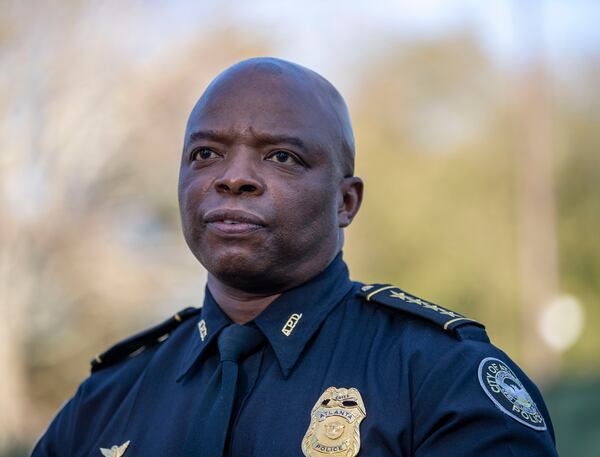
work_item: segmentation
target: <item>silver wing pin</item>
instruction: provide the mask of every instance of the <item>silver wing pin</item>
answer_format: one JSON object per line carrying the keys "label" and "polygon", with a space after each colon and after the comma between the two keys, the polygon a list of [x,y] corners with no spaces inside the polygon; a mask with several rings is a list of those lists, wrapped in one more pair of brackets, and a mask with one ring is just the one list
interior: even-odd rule
{"label": "silver wing pin", "polygon": [[119,446],[115,445],[110,448],[111,449],[104,448],[100,448],[101,453],[105,457],[122,457],[130,443],[129,439],[128,441]]}

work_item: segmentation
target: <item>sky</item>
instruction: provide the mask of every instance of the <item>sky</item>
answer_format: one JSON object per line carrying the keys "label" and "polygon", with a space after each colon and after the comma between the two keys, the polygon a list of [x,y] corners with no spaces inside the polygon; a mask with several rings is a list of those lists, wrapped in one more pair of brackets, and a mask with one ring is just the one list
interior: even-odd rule
{"label": "sky", "polygon": [[[256,0],[250,2],[238,0],[210,0],[147,1],[138,0],[124,3],[91,2],[84,28],[92,24],[101,41],[114,39],[116,48],[129,51],[140,59],[150,59],[162,50],[168,52],[181,43],[197,40],[199,35],[214,33],[215,27],[224,25],[267,38],[276,56],[295,61],[311,68],[338,82],[342,90],[349,90],[352,82],[346,73],[360,66],[364,57],[383,48],[390,40],[401,41],[432,39],[463,31],[473,34],[485,51],[500,65],[516,69],[533,54],[544,56],[546,63],[559,73],[572,71],[591,55],[600,56],[600,1],[582,0],[423,0],[416,1],[398,0],[346,0],[342,2],[307,0],[300,1]],[[127,14],[119,14],[119,8],[127,9]],[[121,27],[121,33],[112,33]]]}
{"label": "sky", "polygon": [[[282,53],[335,55],[340,51],[347,50],[349,44],[368,43],[380,36],[396,35],[407,39],[433,37],[466,27],[473,31],[492,55],[503,61],[519,58],[524,51],[517,38],[524,30],[539,28],[549,59],[557,59],[573,53],[582,54],[600,51],[600,2],[577,0],[424,0],[416,1],[388,0],[370,1],[348,0],[341,2],[311,0],[286,2],[275,0],[203,2],[190,1],[169,2],[167,15],[184,31],[191,33],[218,20],[229,20],[275,38]],[[160,18],[165,18],[165,4],[154,3]]]}
{"label": "sky", "polygon": [[[366,1],[348,0],[341,2],[310,0],[297,1],[259,0],[248,2],[237,0],[204,1],[188,0],[137,2],[140,20],[138,30],[133,30],[132,38],[142,38],[150,44],[154,40],[168,41],[188,38],[218,23],[229,22],[275,38],[282,52],[293,50],[308,54],[318,51],[313,45],[327,43],[322,52],[335,51],[338,47],[370,40],[373,35],[385,36],[391,34],[409,39],[435,37],[466,27],[476,33],[490,52],[502,60],[519,54],[523,51],[515,38],[520,28],[539,28],[544,39],[545,47],[553,57],[574,53],[581,54],[600,51],[600,2],[589,0],[423,0],[419,1],[391,0]],[[114,4],[105,4],[91,11],[99,21],[116,22],[118,11]],[[136,2],[127,3],[127,8]]]}

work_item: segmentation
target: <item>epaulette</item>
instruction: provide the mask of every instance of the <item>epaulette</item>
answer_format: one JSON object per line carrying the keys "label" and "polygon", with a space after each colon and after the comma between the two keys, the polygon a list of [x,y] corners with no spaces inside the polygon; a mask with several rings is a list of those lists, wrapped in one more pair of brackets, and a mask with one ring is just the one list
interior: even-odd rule
{"label": "epaulette", "polygon": [[418,316],[432,322],[441,327],[445,331],[460,339],[474,339],[489,342],[484,325],[459,313],[429,302],[408,293],[392,285],[373,284],[363,286],[359,294],[367,301],[378,303],[394,309]]}
{"label": "epaulette", "polygon": [[177,313],[162,323],[148,329],[132,336],[116,344],[103,353],[95,357],[91,362],[91,372],[93,373],[101,369],[112,365],[128,357],[136,355],[145,350],[147,348],[159,344],[168,338],[170,333],[186,320],[200,312],[201,308],[188,307]]}

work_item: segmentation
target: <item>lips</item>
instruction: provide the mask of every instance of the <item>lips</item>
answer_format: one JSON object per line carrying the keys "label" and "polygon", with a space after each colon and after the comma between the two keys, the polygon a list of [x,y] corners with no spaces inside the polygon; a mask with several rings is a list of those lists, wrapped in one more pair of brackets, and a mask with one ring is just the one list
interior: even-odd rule
{"label": "lips", "polygon": [[209,229],[221,234],[232,234],[230,235],[250,233],[265,227],[265,223],[259,216],[245,211],[230,209],[220,209],[216,210],[212,210],[206,213],[203,219]]}

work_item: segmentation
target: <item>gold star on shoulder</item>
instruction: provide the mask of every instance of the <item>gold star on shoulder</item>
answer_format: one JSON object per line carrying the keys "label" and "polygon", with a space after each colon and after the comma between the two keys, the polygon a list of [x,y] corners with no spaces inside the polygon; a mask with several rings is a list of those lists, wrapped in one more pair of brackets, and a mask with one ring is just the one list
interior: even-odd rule
{"label": "gold star on shoulder", "polygon": [[130,443],[129,439],[128,441],[119,446],[115,445],[114,445],[109,449],[104,448],[100,448],[101,453],[105,457],[122,457]]}
{"label": "gold star on shoulder", "polygon": [[397,292],[392,290],[390,293],[390,298],[397,298],[405,301],[409,303],[413,303],[427,309],[430,309],[441,314],[456,318],[463,316],[450,310],[447,310],[439,306],[418,298],[409,296],[403,292]]}
{"label": "gold star on shoulder", "polygon": [[393,298],[397,298],[402,300],[406,300],[407,296],[404,292],[397,292],[393,290],[391,291],[390,292],[390,297]]}

